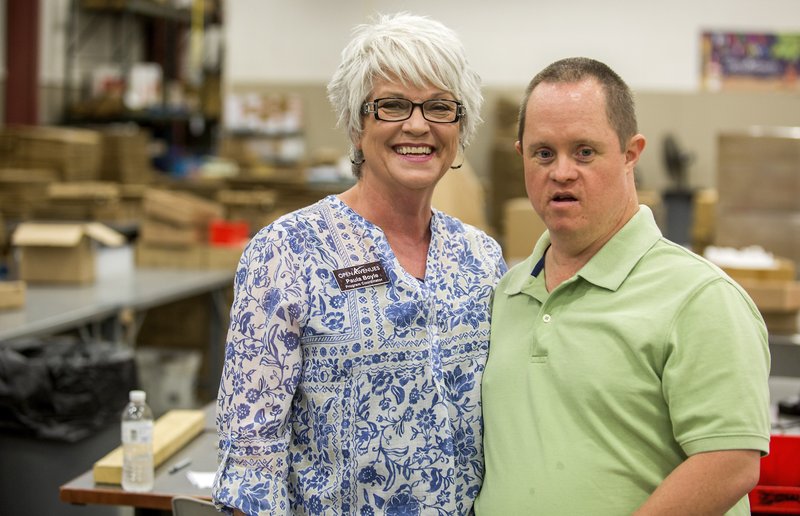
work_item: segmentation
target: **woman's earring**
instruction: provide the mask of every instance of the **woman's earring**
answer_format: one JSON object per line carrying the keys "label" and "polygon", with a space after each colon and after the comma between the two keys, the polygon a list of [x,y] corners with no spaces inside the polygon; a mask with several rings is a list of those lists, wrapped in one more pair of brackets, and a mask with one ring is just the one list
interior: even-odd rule
{"label": "woman's earring", "polygon": [[460,169],[463,165],[465,160],[464,153],[464,148],[461,144],[459,146],[461,150],[461,157],[462,155],[461,163],[457,165],[452,165],[451,164],[450,169]]}
{"label": "woman's earring", "polygon": [[363,152],[359,149],[353,149],[352,156],[350,157],[350,161],[352,165],[359,166],[363,164],[367,160],[365,160]]}

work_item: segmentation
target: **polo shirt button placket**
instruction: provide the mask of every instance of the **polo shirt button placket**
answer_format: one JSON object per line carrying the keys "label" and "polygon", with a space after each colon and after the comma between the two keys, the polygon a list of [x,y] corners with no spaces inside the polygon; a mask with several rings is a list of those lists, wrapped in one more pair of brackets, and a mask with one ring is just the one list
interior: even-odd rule
{"label": "polo shirt button placket", "polygon": [[551,322],[551,318],[552,319],[550,314],[544,314],[542,318],[542,319],[544,323],[548,323]]}

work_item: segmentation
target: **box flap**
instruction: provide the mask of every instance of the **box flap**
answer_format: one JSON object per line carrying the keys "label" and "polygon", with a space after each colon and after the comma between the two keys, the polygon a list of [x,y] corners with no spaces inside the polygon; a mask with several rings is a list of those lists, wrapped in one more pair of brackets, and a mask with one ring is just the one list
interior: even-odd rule
{"label": "box flap", "polygon": [[72,182],[57,182],[49,184],[47,190],[48,197],[52,200],[88,200],[92,201],[105,200],[112,200],[120,198],[120,189],[118,185],[110,182],[92,181],[74,181]]}
{"label": "box flap", "polygon": [[85,235],[107,246],[122,246],[126,240],[124,235],[98,222],[68,224],[25,222],[18,225],[12,237],[12,244],[16,246],[37,246],[70,247],[77,246]]}
{"label": "box flap", "polygon": [[126,240],[125,236],[109,227],[97,222],[84,224],[85,233],[91,238],[107,246],[120,246],[124,244]]}
{"label": "box flap", "polygon": [[25,222],[18,225],[12,236],[12,244],[16,246],[38,246],[71,247],[76,246],[84,236],[84,231],[83,224],[53,224],[43,223]]}

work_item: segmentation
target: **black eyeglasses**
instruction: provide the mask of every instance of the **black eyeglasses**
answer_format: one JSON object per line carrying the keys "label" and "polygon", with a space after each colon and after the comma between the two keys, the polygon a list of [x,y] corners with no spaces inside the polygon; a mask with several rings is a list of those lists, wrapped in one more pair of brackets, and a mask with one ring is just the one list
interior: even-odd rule
{"label": "black eyeglasses", "polygon": [[410,118],[415,107],[420,107],[424,119],[430,122],[439,123],[453,123],[458,121],[467,114],[464,107],[459,101],[444,99],[430,99],[418,104],[403,98],[380,98],[370,102],[366,102],[362,105],[361,114],[366,115],[370,113],[374,114],[375,119],[390,122],[404,121]]}

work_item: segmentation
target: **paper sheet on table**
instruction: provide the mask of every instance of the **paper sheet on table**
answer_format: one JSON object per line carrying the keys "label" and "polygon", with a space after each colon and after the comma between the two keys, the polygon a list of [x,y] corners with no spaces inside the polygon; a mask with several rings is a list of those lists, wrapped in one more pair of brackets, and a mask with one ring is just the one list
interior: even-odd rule
{"label": "paper sheet on table", "polygon": [[188,471],[186,474],[188,479],[192,485],[200,489],[212,488],[213,482],[215,476],[215,472],[210,472]]}

